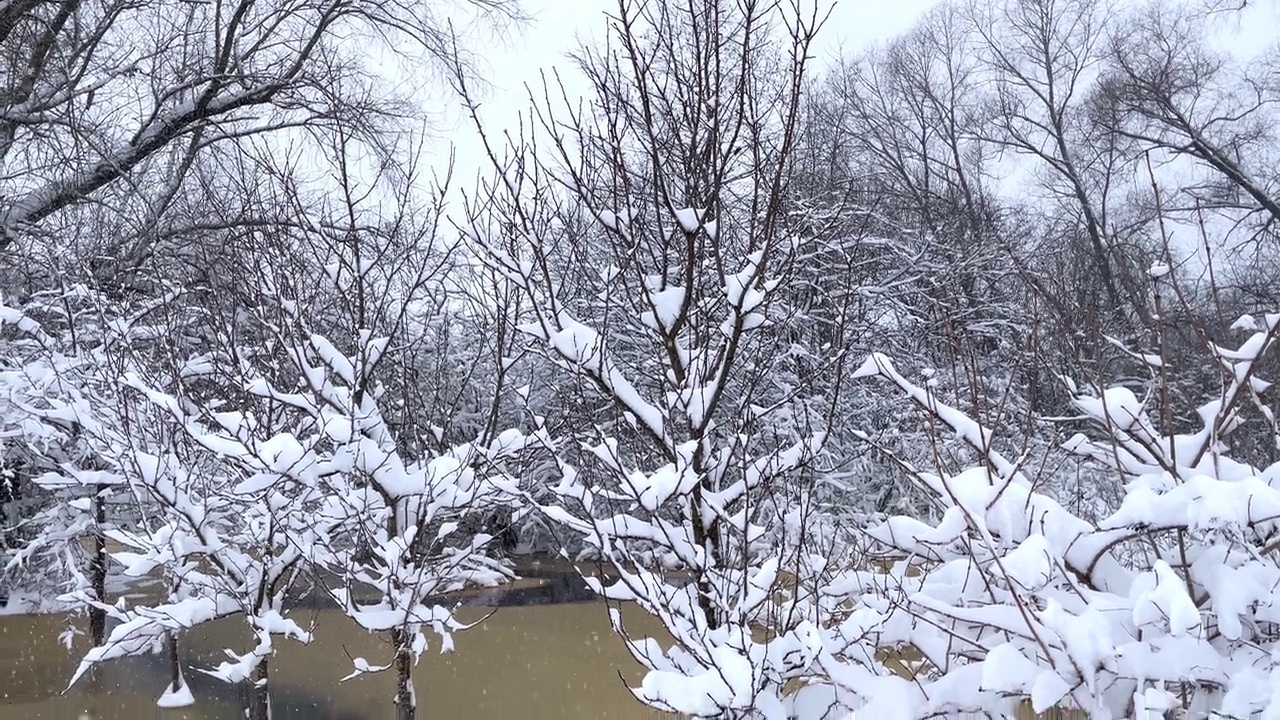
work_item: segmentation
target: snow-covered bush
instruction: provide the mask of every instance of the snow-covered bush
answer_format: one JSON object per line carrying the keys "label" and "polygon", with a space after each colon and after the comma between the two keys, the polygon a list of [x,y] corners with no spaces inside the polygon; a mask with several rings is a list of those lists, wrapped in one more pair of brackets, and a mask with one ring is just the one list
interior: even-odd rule
{"label": "snow-covered bush", "polygon": [[[1077,410],[1095,430],[1073,436],[1065,448],[1099,464],[1125,483],[1125,496],[1119,507],[1095,524],[1068,511],[1037,484],[1022,457],[1008,458],[997,449],[998,436],[901,374],[885,356],[871,356],[856,375],[882,378],[897,386],[938,430],[952,433],[977,452],[982,464],[956,472],[909,468],[939,508],[937,523],[897,516],[867,531],[883,550],[888,573],[869,569],[849,574],[839,591],[859,608],[845,627],[830,629],[825,648],[850,648],[822,658],[825,670],[847,705],[878,717],[910,718],[963,711],[1012,712],[1014,704],[1028,699],[1038,711],[1058,704],[1083,708],[1093,718],[1143,717],[1150,711],[1183,706],[1194,716],[1273,717],[1280,713],[1277,616],[1280,569],[1276,556],[1280,495],[1280,463],[1255,468],[1227,456],[1225,441],[1251,407],[1264,416],[1275,444],[1275,421],[1260,395],[1270,387],[1254,370],[1280,334],[1280,314],[1242,323],[1257,330],[1237,349],[1208,346],[1225,379],[1219,397],[1197,409],[1198,430],[1173,435],[1149,414],[1150,403],[1119,386],[1088,393],[1065,379]],[[919,661],[912,678],[889,676],[867,651],[888,648]]]}
{"label": "snow-covered bush", "polygon": [[[233,475],[195,442],[209,435],[194,428],[191,407],[168,397],[161,414],[150,403],[134,401],[122,378],[148,377],[150,383],[163,386],[192,374],[192,363],[166,374],[167,362],[183,353],[183,343],[172,330],[189,313],[176,294],[130,303],[113,301],[78,285],[51,297],[36,295],[20,310],[4,307],[4,320],[19,333],[7,345],[14,352],[4,373],[10,442],[21,442],[39,473],[27,481],[44,492],[48,505],[29,521],[35,530],[9,563],[6,574],[22,588],[27,581],[45,609],[88,609],[94,646],[70,681],[76,682],[93,664],[118,657],[167,649],[171,656],[171,685],[161,704],[186,704],[192,700],[183,680],[176,650],[179,633],[197,624],[232,615],[245,615],[270,650],[270,633],[288,633],[305,639],[306,632],[282,619],[281,600],[288,579],[299,570],[305,515],[274,514],[280,509],[237,495]],[[105,597],[109,564],[123,568],[123,576],[163,582],[160,600],[137,607]],[[265,653],[261,646],[214,672],[230,680],[247,678]],[[108,615],[119,621],[108,636],[105,632]],[[109,553],[108,539],[124,548]],[[291,517],[296,527],[281,527]]]}
{"label": "snow-covered bush", "polygon": [[[151,413],[166,442],[135,446],[127,434],[116,447],[117,464],[156,513],[136,532],[111,535],[127,548],[116,556],[131,574],[164,574],[170,594],[160,604],[110,609],[122,621],[105,643],[91,651],[81,668],[117,657],[156,650],[162,639],[219,617],[238,616],[248,622],[255,638],[252,648],[228,651],[231,660],[207,672],[230,682],[249,682],[247,714],[256,720],[269,712],[268,666],[278,634],[308,642],[311,634],[288,617],[299,593],[320,591],[362,627],[388,636],[392,651],[386,663],[357,657],[350,677],[391,668],[397,676],[396,709],[403,720],[416,714],[411,670],[435,633],[441,652],[452,649],[452,632],[466,627],[452,617],[456,602],[446,596],[465,587],[497,584],[514,576],[506,562],[488,553],[492,536],[474,531],[471,519],[508,504],[517,485],[501,467],[515,461],[527,443],[523,435],[487,423],[474,439],[436,452],[426,450],[442,440],[403,435],[426,425],[441,408],[416,405],[414,396],[390,396],[378,376],[403,369],[388,362],[393,339],[361,326],[368,322],[399,338],[416,295],[387,297],[382,280],[409,281],[416,292],[441,286],[422,273],[442,267],[438,261],[374,268],[351,243],[335,249],[328,273],[346,311],[322,318],[326,327],[348,329],[338,343],[313,330],[298,308],[309,304],[290,299],[265,270],[263,295],[276,306],[257,308],[256,328],[272,334],[270,350],[233,345],[234,327],[222,332],[223,347],[203,347],[167,375],[137,371],[121,379]],[[415,416],[410,423],[392,423],[383,408],[393,402],[398,417]]]}

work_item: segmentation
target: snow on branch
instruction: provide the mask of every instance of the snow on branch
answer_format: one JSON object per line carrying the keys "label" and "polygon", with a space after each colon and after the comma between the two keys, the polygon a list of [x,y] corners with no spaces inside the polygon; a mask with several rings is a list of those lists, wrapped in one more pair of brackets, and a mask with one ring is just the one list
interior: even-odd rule
{"label": "snow on branch", "polygon": [[[943,423],[983,455],[986,464],[956,473],[907,469],[943,509],[936,522],[895,516],[867,531],[892,561],[886,571],[861,570],[847,574],[838,592],[875,613],[843,638],[853,648],[861,634],[872,633],[875,647],[910,648],[925,660],[911,684],[897,684],[895,693],[910,715],[1007,707],[1024,698],[1038,711],[1062,704],[1082,708],[1095,718],[1119,718],[1188,703],[1192,714],[1242,717],[1280,705],[1270,680],[1277,651],[1272,608],[1280,578],[1276,550],[1280,545],[1280,464],[1261,469],[1230,459],[1224,435],[1241,427],[1238,418],[1249,388],[1266,387],[1254,370],[1272,343],[1277,317],[1267,316],[1260,330],[1237,349],[1210,348],[1225,370],[1223,395],[1199,409],[1202,429],[1186,434],[1163,433],[1131,391],[1117,387],[1086,396],[1067,380],[1074,402],[1098,433],[1071,437],[1065,448],[1104,466],[1126,483],[1126,496],[1116,510],[1094,525],[1064,509],[991,448],[994,434],[902,376],[884,356],[871,356],[857,375],[887,379],[933,419]],[[875,670],[858,657],[833,652],[830,678],[874,708],[883,682],[858,673]]]}

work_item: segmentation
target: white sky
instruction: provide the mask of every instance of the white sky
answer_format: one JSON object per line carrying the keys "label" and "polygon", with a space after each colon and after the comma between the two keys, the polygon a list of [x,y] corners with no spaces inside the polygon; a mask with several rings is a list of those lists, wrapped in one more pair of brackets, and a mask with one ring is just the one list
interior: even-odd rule
{"label": "white sky", "polygon": [[[495,138],[505,129],[513,129],[519,112],[528,107],[525,84],[540,85],[540,71],[561,67],[569,77],[574,73],[565,61],[566,54],[577,48],[581,39],[602,37],[607,27],[604,13],[617,7],[614,0],[523,0],[524,10],[534,18],[528,25],[504,33],[505,37],[471,38],[471,50],[484,59],[479,71],[490,84],[481,101],[481,116]],[[825,66],[840,57],[889,39],[905,30],[938,0],[836,0],[830,19],[818,38],[815,53],[819,66]],[[457,153],[455,183],[468,189],[483,164],[480,144],[469,124],[458,112],[447,116],[441,124],[441,143],[434,153],[436,162],[442,165],[451,144]]]}

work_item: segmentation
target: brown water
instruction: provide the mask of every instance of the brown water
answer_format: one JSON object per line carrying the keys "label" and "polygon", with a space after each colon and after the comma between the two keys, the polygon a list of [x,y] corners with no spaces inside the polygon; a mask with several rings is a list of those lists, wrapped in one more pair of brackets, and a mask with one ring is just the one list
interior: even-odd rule
{"label": "brown water", "polygon": [[[456,652],[445,656],[429,650],[414,671],[421,717],[466,720],[636,720],[668,717],[639,705],[625,688],[640,681],[641,670],[609,627],[605,603],[556,601],[582,596],[567,575],[552,570],[543,580],[527,580],[471,598],[477,603],[548,603],[501,607],[464,607],[458,614],[464,623],[490,616],[474,628],[454,635]],[[0,720],[238,720],[237,690],[192,669],[213,666],[223,659],[222,648],[248,649],[249,633],[240,621],[226,620],[204,626],[183,638],[184,666],[198,704],[182,710],[158,710],[154,702],[168,683],[167,659],[160,655],[109,662],[65,693],[66,683],[89,644],[81,637],[70,652],[57,642],[67,620],[62,616],[0,615]],[[314,630],[315,641],[307,645],[280,639],[270,669],[275,720],[380,720],[393,717],[394,677],[386,672],[338,683],[352,669],[351,658],[362,657],[375,664],[386,662],[389,650],[381,638],[366,632],[336,610],[296,610],[291,617]],[[635,635],[665,637],[657,621],[634,608],[622,608],[627,629]],[[1084,713],[1050,711],[1041,720],[1084,720]],[[1028,705],[1017,714],[1020,720],[1037,718]]]}
{"label": "brown water", "polygon": [[[455,635],[456,653],[443,656],[429,650],[414,672],[423,717],[477,720],[508,718],[590,720],[657,718],[629,695],[623,680],[638,683],[641,670],[610,630],[604,603],[593,602],[495,608],[463,608],[462,619],[470,621],[490,611],[495,613],[476,628]],[[145,718],[208,720],[237,718],[234,690],[189,668],[217,665],[223,647],[246,648],[247,632],[236,621],[221,621],[189,633],[185,640],[186,674],[198,702],[192,709],[159,711],[154,702],[168,682],[163,656],[116,661],[102,666],[97,675],[60,695],[87,643],[79,642],[72,653],[56,643],[66,619],[52,616],[0,616],[0,720],[139,720]],[[378,637],[365,632],[335,610],[299,611],[293,616],[302,624],[315,623],[315,640],[307,646],[281,639],[270,670],[277,720],[378,720],[393,717],[391,701],[394,679],[390,674],[369,675],[338,684],[351,668],[350,658],[363,656],[375,664],[385,660],[388,649]],[[657,633],[656,622],[637,611],[623,614],[635,632]]]}

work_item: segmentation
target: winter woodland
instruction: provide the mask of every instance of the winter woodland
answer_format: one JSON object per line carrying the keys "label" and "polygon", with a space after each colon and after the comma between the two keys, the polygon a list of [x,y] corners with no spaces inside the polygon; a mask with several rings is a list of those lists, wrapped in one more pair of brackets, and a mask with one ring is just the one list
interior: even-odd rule
{"label": "winter woodland", "polygon": [[[544,71],[514,129],[484,122],[483,37],[520,31],[530,20],[514,1],[246,0],[0,0],[0,502],[0,588],[9,612],[63,612],[93,642],[69,684],[120,658],[157,652],[173,659],[161,706],[195,703],[178,657],[185,632],[218,619],[243,621],[253,640],[202,671],[243,688],[246,717],[269,718],[272,658],[281,643],[310,643],[315,630],[293,612],[297,596],[315,593],[386,644],[384,656],[334,662],[397,678],[385,715],[411,720],[429,679],[414,671],[421,654],[466,650],[456,592],[515,580],[517,551],[570,558],[605,602],[616,638],[645,670],[634,701],[689,717],[770,719],[1013,717],[1019,708],[1073,708],[1096,720],[1157,716],[1280,718],[1280,438],[1273,387],[1280,322],[1280,53],[1231,40],[1250,26],[1280,23],[1275,6],[1202,0],[941,0],[900,37],[832,60],[814,50],[831,8],[797,0],[615,0],[598,18],[602,36]],[[421,99],[427,85],[435,102],[457,109],[484,150],[479,178],[456,176],[429,151],[446,143]],[[108,575],[151,579],[162,590],[152,603],[111,596]],[[624,605],[654,617],[667,634],[649,638],[623,622]]]}

